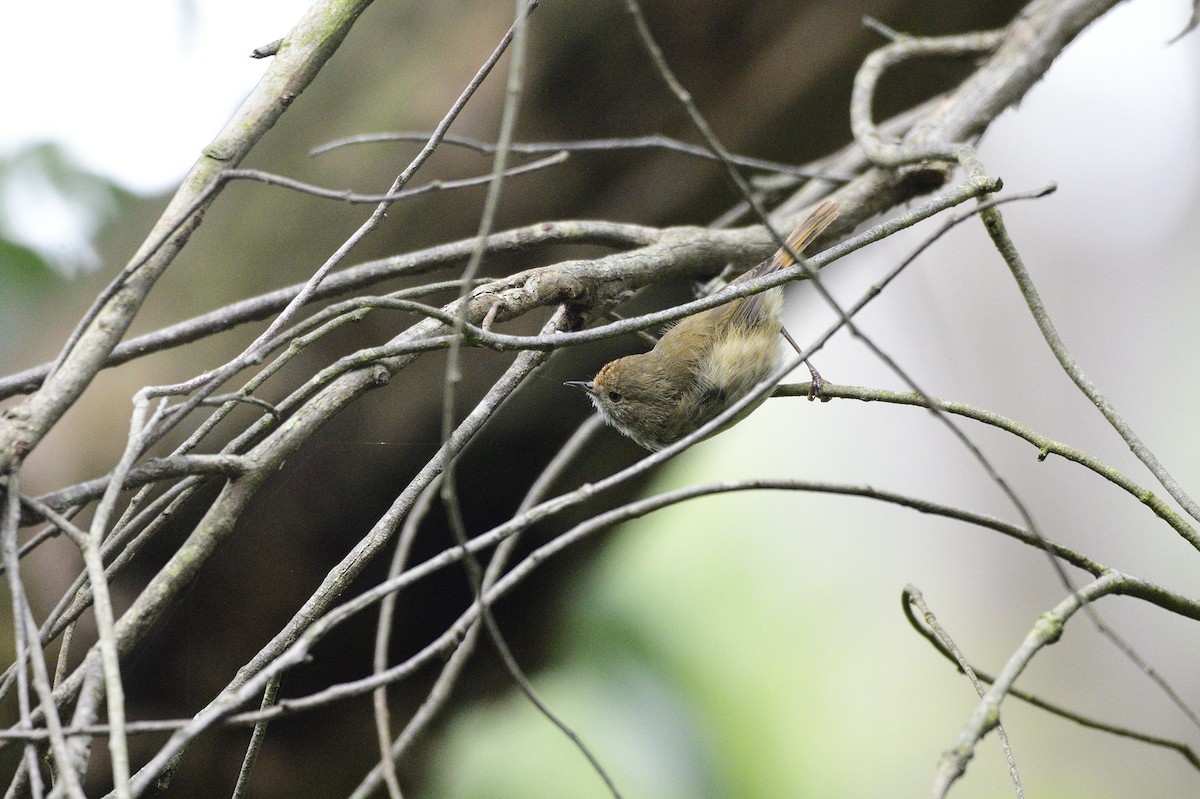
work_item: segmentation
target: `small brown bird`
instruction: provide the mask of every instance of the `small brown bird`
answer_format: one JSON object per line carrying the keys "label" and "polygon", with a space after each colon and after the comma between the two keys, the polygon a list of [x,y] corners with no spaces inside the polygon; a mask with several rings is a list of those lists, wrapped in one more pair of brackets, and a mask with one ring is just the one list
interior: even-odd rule
{"label": "small brown bird", "polygon": [[[583,390],[608,423],[647,449],[659,450],[697,429],[750,391],[780,365],[779,342],[784,289],[780,286],[686,317],[668,329],[650,352],[618,358],[601,368],[592,381],[571,381],[564,384]],[[839,205],[827,200],[816,207],[786,240],[793,253],[799,253],[827,228],[838,215]],[[795,263],[786,249],[782,249],[735,280],[732,284],[752,280]],[[737,422],[757,406],[753,404],[729,423]]]}

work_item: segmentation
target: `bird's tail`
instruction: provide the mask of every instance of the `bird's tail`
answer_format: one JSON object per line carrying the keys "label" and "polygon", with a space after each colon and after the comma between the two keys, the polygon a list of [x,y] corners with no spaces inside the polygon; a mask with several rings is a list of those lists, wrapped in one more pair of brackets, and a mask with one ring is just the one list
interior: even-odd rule
{"label": "bird's tail", "polygon": [[799,254],[829,226],[838,216],[841,207],[836,201],[826,200],[813,209],[786,239],[787,248],[780,248],[770,260],[761,265],[761,273],[757,266],[753,271],[761,275],[791,266],[796,262],[791,253]]}

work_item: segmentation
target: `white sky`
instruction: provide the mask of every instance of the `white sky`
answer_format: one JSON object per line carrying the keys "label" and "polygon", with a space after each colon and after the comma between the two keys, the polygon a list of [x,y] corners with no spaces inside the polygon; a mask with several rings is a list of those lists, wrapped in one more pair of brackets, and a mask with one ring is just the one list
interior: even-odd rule
{"label": "white sky", "polygon": [[0,158],[38,141],[57,140],[87,169],[106,175],[138,193],[163,191],[176,182],[262,74],[268,62],[247,57],[252,48],[283,36],[311,0],[111,0],[104,2],[9,2],[0,4],[0,31],[6,32],[0,54],[0,106],[9,111],[0,126]]}
{"label": "white sky", "polygon": [[[79,165],[135,192],[148,194],[170,190],[260,77],[268,62],[249,58],[251,49],[283,36],[312,0],[110,0],[106,2],[29,2],[11,0],[0,4],[0,76],[0,106],[6,113],[0,124],[0,162],[41,143],[55,142]],[[25,170],[0,184],[0,234],[40,251],[66,273],[99,265],[88,241],[98,224],[90,197],[66,198],[34,170]]]}

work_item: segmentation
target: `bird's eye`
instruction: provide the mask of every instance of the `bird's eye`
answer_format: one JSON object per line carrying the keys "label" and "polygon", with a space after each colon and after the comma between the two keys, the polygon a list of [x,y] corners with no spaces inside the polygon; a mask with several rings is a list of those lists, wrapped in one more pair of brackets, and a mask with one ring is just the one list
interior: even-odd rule
{"label": "bird's eye", "polygon": [[608,397],[612,403],[616,403],[621,401],[622,397],[620,393],[616,391],[608,391]]}

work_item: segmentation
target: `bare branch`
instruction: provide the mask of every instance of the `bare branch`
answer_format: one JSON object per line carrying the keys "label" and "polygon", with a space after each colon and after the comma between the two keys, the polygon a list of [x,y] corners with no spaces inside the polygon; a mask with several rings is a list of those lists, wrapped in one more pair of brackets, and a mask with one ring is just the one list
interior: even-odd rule
{"label": "bare branch", "polygon": [[988,690],[984,693],[954,746],[945,750],[935,778],[931,796],[944,798],[953,783],[962,776],[978,742],[986,733],[999,724],[1000,703],[1013,683],[1036,653],[1061,637],[1065,625],[1074,613],[1099,598],[1118,591],[1125,576],[1109,571],[1071,594],[1052,610],[1043,615],[1010,658]]}
{"label": "bare branch", "polygon": [[[607,152],[628,149],[662,149],[709,160],[716,160],[710,150],[659,134],[642,136],[614,138],[533,142],[511,142],[509,152],[525,154],[598,151]],[[809,167],[793,165],[736,154],[729,154],[730,162],[740,166],[804,178],[813,178],[840,183],[848,182],[854,178],[852,174],[837,174]],[[312,149],[310,155],[320,155],[343,147],[368,143],[425,141],[429,134],[409,132],[362,134],[338,139]],[[461,146],[486,154],[496,153],[497,145],[470,137],[447,134],[443,139],[443,143]]]}
{"label": "bare branch", "polygon": [[[933,397],[924,397],[914,392],[897,392],[866,387],[848,386],[825,383],[822,387],[822,399],[854,399],[866,402],[883,402],[923,407],[933,406],[943,412],[976,420],[1013,434],[1035,446],[1039,451],[1039,462],[1052,454],[1081,465],[1121,488],[1167,523],[1194,547],[1200,549],[1200,534],[1169,506],[1151,492],[1093,456],[1043,435],[1015,421],[995,413],[963,403],[949,401]],[[774,396],[807,397],[808,384],[785,384],[776,388]]]}

